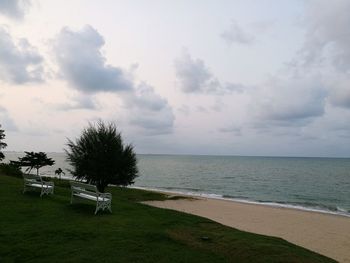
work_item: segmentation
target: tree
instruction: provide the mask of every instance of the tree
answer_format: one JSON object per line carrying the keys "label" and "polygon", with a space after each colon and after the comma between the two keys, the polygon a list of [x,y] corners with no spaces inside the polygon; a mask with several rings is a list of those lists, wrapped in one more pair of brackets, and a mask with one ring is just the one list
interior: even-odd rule
{"label": "tree", "polygon": [[100,192],[104,192],[104,191],[108,184],[112,184],[126,186],[134,183],[134,179],[138,176],[137,161],[132,145],[124,145],[122,138],[115,125],[111,123],[105,124],[101,121],[96,124],[91,124],[86,128],[83,131],[80,137],[74,142],[68,139],[68,150],[66,150],[67,158],[73,168],[71,172],[75,178],[89,181],[91,183],[95,184]]}
{"label": "tree", "polygon": [[30,173],[33,168],[37,170],[36,171],[37,175],[39,175],[39,169],[45,166],[51,166],[56,162],[52,159],[47,157],[46,153],[42,152],[25,152],[26,155],[23,157],[18,157],[19,161],[11,161],[12,164],[18,165],[22,167],[27,167],[26,172]]}
{"label": "tree", "polygon": [[2,161],[5,157],[2,151],[1,150],[2,149],[6,148],[7,146],[7,144],[2,141],[5,137],[4,129],[3,131],[1,128],[1,124],[0,126],[0,161]]}
{"label": "tree", "polygon": [[64,171],[60,168],[59,168],[55,170],[55,175],[58,175],[60,180],[61,180],[61,174],[64,174],[65,176],[65,172],[62,172]]}

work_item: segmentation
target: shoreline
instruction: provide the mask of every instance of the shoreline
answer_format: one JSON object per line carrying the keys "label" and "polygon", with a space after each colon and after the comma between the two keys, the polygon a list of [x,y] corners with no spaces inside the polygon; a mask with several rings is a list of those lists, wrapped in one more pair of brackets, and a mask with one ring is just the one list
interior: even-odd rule
{"label": "shoreline", "polygon": [[164,191],[155,191],[167,194],[174,194],[186,197],[191,197],[191,199],[183,199],[160,201],[151,201],[142,203],[160,208],[171,209],[208,218],[224,225],[245,231],[265,235],[279,237],[300,246],[332,258],[340,262],[350,263],[350,217],[326,213],[283,207],[269,206],[260,204],[239,202],[214,198],[189,195]]}
{"label": "shoreline", "polygon": [[333,215],[338,216],[350,218],[350,213],[340,211],[338,212],[319,208],[307,207],[301,205],[285,204],[274,202],[262,202],[243,199],[226,197],[221,195],[215,194],[198,193],[190,192],[186,192],[166,190],[155,188],[151,188],[135,186],[131,186],[130,188],[143,190],[150,191],[158,192],[166,194],[176,195],[188,197],[199,198],[199,199],[204,198],[233,202],[245,204],[250,204],[262,206],[281,208],[290,209],[299,211],[312,212],[316,213]]}

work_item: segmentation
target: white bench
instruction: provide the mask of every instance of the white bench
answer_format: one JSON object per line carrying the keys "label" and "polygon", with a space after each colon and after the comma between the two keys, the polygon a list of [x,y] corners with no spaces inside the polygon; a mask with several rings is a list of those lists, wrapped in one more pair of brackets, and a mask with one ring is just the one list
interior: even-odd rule
{"label": "white bench", "polygon": [[111,212],[112,212],[111,205],[112,197],[111,193],[100,193],[95,185],[86,184],[74,181],[70,181],[71,189],[71,205],[73,202],[74,198],[84,199],[97,202],[96,203],[95,215],[99,210],[103,210],[107,209]]}
{"label": "white bench", "polygon": [[53,194],[54,192],[54,182],[49,182],[43,181],[41,177],[39,175],[31,174],[23,174],[24,182],[24,188],[23,193],[24,193],[29,190],[36,190],[40,189],[41,192],[40,197],[41,197],[45,194]]}

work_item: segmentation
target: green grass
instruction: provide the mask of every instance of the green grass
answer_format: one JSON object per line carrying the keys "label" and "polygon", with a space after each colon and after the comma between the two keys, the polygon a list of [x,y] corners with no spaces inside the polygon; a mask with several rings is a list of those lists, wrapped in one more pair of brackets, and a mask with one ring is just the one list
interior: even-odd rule
{"label": "green grass", "polygon": [[0,175],[0,262],[180,262],[312,262],[336,262],[332,260],[287,242],[279,238],[269,237],[245,232],[224,226],[207,219],[174,211],[154,208],[137,202],[148,200],[163,200],[168,197],[161,194],[139,190],[123,188],[108,188],[113,195],[113,214],[105,213],[94,216],[94,203],[78,203],[70,206],[70,190],[65,182],[56,186],[54,195],[41,198],[37,192],[22,194],[22,179]]}

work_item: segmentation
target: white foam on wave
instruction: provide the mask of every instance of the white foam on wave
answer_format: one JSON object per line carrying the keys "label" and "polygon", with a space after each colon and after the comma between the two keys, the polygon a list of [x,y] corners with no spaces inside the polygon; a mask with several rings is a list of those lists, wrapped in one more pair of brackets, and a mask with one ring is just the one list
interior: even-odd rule
{"label": "white foam on wave", "polygon": [[133,186],[129,188],[159,192],[164,192],[164,193],[184,195],[186,196],[201,197],[213,199],[222,200],[241,203],[259,205],[272,207],[285,208],[304,211],[320,213],[325,214],[338,215],[348,217],[350,217],[350,214],[344,209],[337,207],[337,211],[332,211],[314,207],[307,207],[299,205],[289,204],[283,204],[275,202],[269,202],[255,201],[237,198],[230,198],[222,196],[222,195],[206,193],[196,192],[187,192],[170,190],[159,188],[152,188]]}

